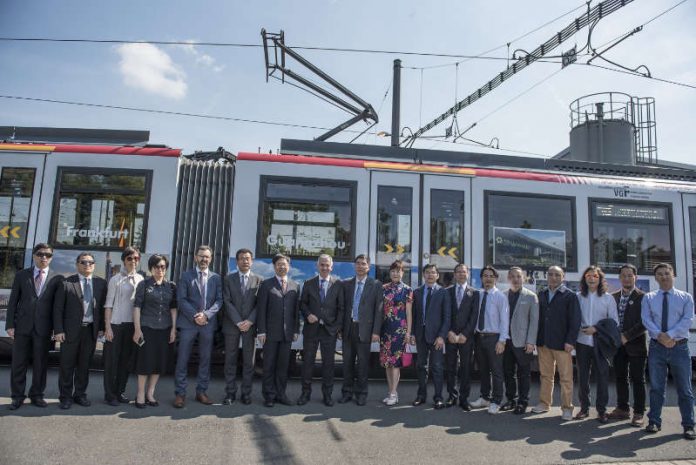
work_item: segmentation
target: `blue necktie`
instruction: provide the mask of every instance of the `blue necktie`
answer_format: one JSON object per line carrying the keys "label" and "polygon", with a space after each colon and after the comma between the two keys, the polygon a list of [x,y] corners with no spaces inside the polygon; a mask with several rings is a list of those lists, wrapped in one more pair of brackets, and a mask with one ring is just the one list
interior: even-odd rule
{"label": "blue necktie", "polygon": [[488,293],[489,292],[485,291],[481,303],[479,314],[478,324],[478,328],[479,332],[483,332],[485,325],[485,312],[487,300]]}
{"label": "blue necktie", "polygon": [[92,315],[92,307],[93,293],[90,279],[85,278],[84,285],[83,294],[85,305],[85,316],[88,320]]}
{"label": "blue necktie", "polygon": [[356,289],[354,296],[353,306],[352,313],[352,317],[353,321],[358,321],[358,313],[360,301],[363,290],[363,282],[357,282]]}
{"label": "blue necktie", "polygon": [[428,309],[429,308],[432,296],[432,287],[428,287],[427,292],[425,305],[422,314],[422,322],[425,327],[426,321],[426,316]]}
{"label": "blue necktie", "polygon": [[668,317],[669,311],[668,292],[663,292],[662,312],[661,327],[661,331],[665,334],[668,330]]}
{"label": "blue necktie", "polygon": [[326,286],[326,280],[322,279],[320,281],[320,300],[322,304],[325,300],[326,294],[325,284]]}

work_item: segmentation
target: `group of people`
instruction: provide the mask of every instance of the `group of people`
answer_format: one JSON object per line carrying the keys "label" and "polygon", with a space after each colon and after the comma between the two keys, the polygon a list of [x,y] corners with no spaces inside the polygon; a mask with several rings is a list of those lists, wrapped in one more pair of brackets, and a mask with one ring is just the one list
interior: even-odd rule
{"label": "group of people", "polygon": [[[301,285],[289,277],[291,258],[281,253],[273,257],[274,276],[264,279],[251,271],[254,253],[245,248],[236,252],[237,271],[223,278],[210,269],[214,251],[207,245],[197,247],[194,269],[184,272],[176,284],[166,279],[169,262],[165,256],[154,254],[148,259],[149,278],[138,273],[140,251],[128,246],[121,255],[123,267],[108,283],[94,274],[95,256],[85,251],[76,258],[77,273],[66,278],[50,269],[52,246],[41,242],[32,249],[34,266],[16,273],[8,305],[6,329],[13,342],[10,410],[20,409],[25,399],[26,373],[31,359],[34,373],[28,395],[33,405],[45,408],[46,367],[51,335],[61,344],[59,385],[61,409],[91,405],[86,395],[90,363],[99,337],[104,334],[104,401],[112,406],[130,402],[125,393],[130,372],[137,374],[136,408],[158,407],[155,391],[159,376],[168,369],[171,345],[178,339],[174,381],[174,408],[186,406],[187,374],[194,343],[199,342],[195,400],[208,406],[214,402],[207,396],[214,334],[219,324],[225,339],[225,406],[237,401],[237,363],[242,349],[241,403],[251,404],[256,339],[263,347],[263,405],[304,405],[311,400],[313,371],[318,350],[321,355],[321,392],[324,405],[333,406],[334,359],[338,339],[343,343],[343,378],[339,403],[366,404],[371,345],[379,342],[381,365],[385,368],[388,388],[384,404],[398,405],[400,369],[415,362],[419,385],[413,407],[426,403],[429,374],[434,383],[433,408],[459,407],[465,411],[484,408],[492,415],[504,410],[523,415],[529,409],[530,373],[535,350],[538,355],[540,378],[539,402],[530,409],[535,413],[548,412],[552,404],[555,373],[559,373],[562,420],[587,419],[591,405],[590,374],[596,376],[596,409],[599,422],[630,419],[635,427],[644,426],[646,362],[650,376],[650,408],[646,433],[659,432],[669,367],[676,384],[685,439],[696,439],[688,335],[694,315],[693,296],[674,288],[674,270],[670,264],[660,262],[653,270],[659,289],[646,294],[636,287],[637,269],[628,263],[620,268],[621,290],[609,295],[604,272],[594,265],[584,270],[577,294],[564,286],[564,270],[556,265],[547,269],[547,287],[538,294],[526,288],[525,270],[514,265],[507,271],[508,290],[498,290],[499,272],[489,265],[480,270],[481,290],[469,285],[469,267],[459,263],[454,270],[454,285],[444,288],[438,284],[440,273],[434,263],[423,268],[424,284],[414,290],[403,282],[405,264],[400,259],[391,264],[386,285],[369,276],[369,256],[359,254],[354,261],[355,276],[343,281],[332,275],[333,259],[324,253],[317,259],[317,275]],[[293,403],[286,394],[292,342],[298,338],[303,321],[303,365],[300,397]],[[607,413],[609,367],[613,365],[616,373],[617,407]],[[480,396],[470,403],[470,379],[475,359],[481,374]],[[580,408],[574,416],[572,352],[576,355]],[[629,400],[629,384],[633,392],[632,415]]]}

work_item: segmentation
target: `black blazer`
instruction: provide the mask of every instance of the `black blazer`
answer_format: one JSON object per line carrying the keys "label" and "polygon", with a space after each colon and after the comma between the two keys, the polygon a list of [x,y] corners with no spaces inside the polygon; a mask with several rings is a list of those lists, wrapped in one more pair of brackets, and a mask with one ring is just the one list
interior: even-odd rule
{"label": "black blazer", "polygon": [[[255,324],[257,317],[257,296],[259,288],[262,282],[262,278],[254,273],[250,273],[247,292],[243,293],[241,289],[241,284],[239,271],[225,277],[223,283],[223,298],[224,310],[221,316],[223,333],[231,333],[239,331],[237,324],[244,320],[248,320]],[[251,327],[250,331],[255,331],[255,327]]]}
{"label": "black blazer", "polygon": [[473,337],[477,320],[480,295],[479,291],[468,285],[462,300],[461,305],[457,308],[456,289],[456,284],[446,289],[449,294],[451,307],[450,330],[456,334],[461,334],[465,336],[468,342]]}
{"label": "black blazer", "polygon": [[299,304],[300,296],[298,283],[291,279],[287,278],[287,288],[284,295],[281,286],[276,277],[274,276],[263,281],[259,289],[257,297],[257,324],[259,334],[265,334],[268,341],[275,342],[292,342],[294,335],[299,333]]}
{"label": "black blazer", "polygon": [[447,333],[450,329],[451,323],[451,308],[450,295],[447,290],[436,284],[433,290],[429,308],[425,316],[425,325],[423,321],[423,301],[425,289],[425,285],[418,288],[414,291],[414,300],[412,308],[413,318],[413,328],[412,333],[416,338],[419,343],[424,341],[428,344],[433,344],[438,336],[446,340]]}
{"label": "black blazer", "polygon": [[[647,357],[647,333],[641,319],[642,300],[645,293],[639,289],[636,288],[631,294],[624,314],[623,335],[628,341],[624,346],[629,356],[638,356]],[[617,302],[617,309],[621,296],[621,290],[611,294]]]}
{"label": "black blazer", "polygon": [[6,329],[15,329],[15,333],[21,335],[29,335],[35,332],[40,336],[49,336],[53,327],[53,304],[56,292],[62,284],[64,277],[50,269],[40,296],[37,296],[34,284],[34,266],[19,271],[15,275],[7,308]]}
{"label": "black blazer", "polygon": [[549,293],[548,288],[538,293],[539,307],[539,328],[537,338],[537,345],[556,350],[564,350],[565,343],[575,346],[581,323],[581,312],[578,299],[575,293],[562,285],[556,292],[551,302],[547,301]]}
{"label": "black blazer", "polygon": [[300,307],[304,320],[303,337],[311,337],[316,335],[320,326],[320,322],[316,322],[311,324],[307,321],[307,317],[311,314],[315,316],[323,322],[325,328],[331,335],[335,336],[340,329],[343,322],[343,292],[341,286],[341,281],[334,276],[330,276],[326,295],[322,305],[320,296],[319,275],[304,282],[302,291]]}
{"label": "black blazer", "polygon": [[[358,335],[359,341],[363,343],[370,342],[373,334],[380,335],[383,318],[384,290],[380,282],[368,276],[365,282],[358,309]],[[356,278],[354,277],[342,282],[344,302],[343,335],[345,339],[350,333],[352,325],[352,317],[353,301],[356,283]]]}
{"label": "black blazer", "polygon": [[[83,296],[79,274],[74,274],[65,279],[56,294],[54,306],[54,330],[55,334],[65,333],[66,341],[71,341],[78,337],[84,315]],[[98,332],[104,329],[104,307],[107,291],[107,282],[101,278],[92,275],[93,301],[93,333],[96,340]]]}

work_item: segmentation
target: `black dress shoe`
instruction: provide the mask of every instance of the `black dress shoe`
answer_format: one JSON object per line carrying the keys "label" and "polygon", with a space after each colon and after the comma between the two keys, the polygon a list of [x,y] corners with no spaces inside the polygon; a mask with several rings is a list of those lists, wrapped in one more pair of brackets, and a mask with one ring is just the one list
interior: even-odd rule
{"label": "black dress shoe", "polygon": [[344,404],[349,402],[352,400],[352,396],[350,395],[343,395],[338,401],[339,404]]}
{"label": "black dress shoe", "polygon": [[71,408],[73,403],[71,400],[64,400],[60,402],[60,409],[66,410]]}
{"label": "black dress shoe", "polygon": [[114,406],[120,406],[120,403],[117,398],[116,400],[115,398],[110,400],[105,400],[105,402],[107,405]]}
{"label": "black dress shoe", "polygon": [[441,409],[445,408],[445,403],[440,399],[434,401],[433,407],[438,410]]}
{"label": "black dress shoe", "polygon": [[510,411],[515,409],[516,407],[516,402],[513,400],[509,400],[507,401],[501,405],[499,410],[502,411]]}
{"label": "black dress shoe", "polygon": [[222,403],[224,405],[232,405],[235,401],[236,399],[236,395],[234,394],[227,394],[223,400]]}
{"label": "black dress shoe", "polygon": [[472,407],[468,401],[466,401],[460,403],[460,407],[463,411],[467,411],[468,412],[472,410]]}
{"label": "black dress shoe", "polygon": [[412,403],[413,406],[418,406],[425,403],[425,398],[418,396]]}
{"label": "black dress shoe", "polygon": [[310,399],[310,394],[304,391],[298,399],[296,403],[300,406],[304,405],[308,403]]}
{"label": "black dress shoe", "polygon": [[23,404],[24,400],[22,399],[15,399],[13,400],[12,400],[11,404],[8,405],[8,409],[11,410],[16,410],[20,408]]}
{"label": "black dress shoe", "polygon": [[156,400],[151,401],[146,399],[145,404],[148,406],[154,407],[158,407],[159,405],[158,401]]}
{"label": "black dress shoe", "polygon": [[247,405],[251,404],[251,397],[249,396],[242,395],[241,400],[242,404]]}
{"label": "black dress shoe", "polygon": [[281,396],[283,397],[278,397],[276,398],[276,402],[281,404],[284,405],[289,406],[293,405],[293,401],[292,403],[286,396]]}
{"label": "black dress shoe", "polygon": [[330,407],[334,406],[334,402],[332,398],[329,396],[330,397],[325,396],[323,399],[323,401],[324,405]]}
{"label": "black dress shoe", "polygon": [[130,402],[129,398],[127,397],[122,393],[118,395],[117,399],[119,403],[123,403],[126,404]]}
{"label": "black dress shoe", "polygon": [[274,407],[275,402],[274,401],[270,399],[266,399],[264,402],[264,406],[269,407]]}
{"label": "black dress shoe", "polygon": [[359,406],[365,406],[366,404],[366,398],[362,396],[356,398],[356,404]]}
{"label": "black dress shoe", "polygon": [[526,413],[527,408],[527,404],[522,403],[518,403],[513,412],[513,413],[518,415]]}
{"label": "black dress shoe", "polygon": [[696,432],[693,427],[686,427],[688,428],[684,428],[683,437],[688,440],[696,440]]}
{"label": "black dress shoe", "polygon": [[74,403],[84,407],[88,407],[91,405],[91,401],[88,400],[86,396],[79,396],[81,397],[76,397],[73,399]]}
{"label": "black dress shoe", "polygon": [[31,399],[31,404],[37,407],[44,408],[48,405],[46,401],[41,397],[38,397]]}
{"label": "black dress shoe", "polygon": [[136,401],[134,403],[135,407],[139,409],[145,409],[147,404],[147,400],[145,403],[140,403]]}
{"label": "black dress shoe", "polygon": [[447,408],[449,408],[458,404],[459,400],[458,401],[458,397],[454,396],[450,396],[445,403]]}

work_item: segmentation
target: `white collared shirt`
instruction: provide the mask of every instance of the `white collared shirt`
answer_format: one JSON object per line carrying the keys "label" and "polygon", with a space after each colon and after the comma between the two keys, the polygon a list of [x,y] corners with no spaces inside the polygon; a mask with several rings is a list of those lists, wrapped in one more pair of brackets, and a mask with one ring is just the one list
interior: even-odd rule
{"label": "white collared shirt", "polygon": [[105,308],[112,308],[110,324],[114,324],[129,323],[133,322],[133,311],[135,296],[135,292],[138,284],[145,279],[142,275],[136,272],[128,274],[123,270],[109,279]]}

